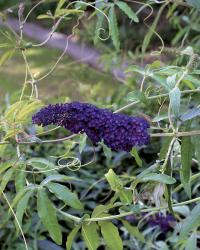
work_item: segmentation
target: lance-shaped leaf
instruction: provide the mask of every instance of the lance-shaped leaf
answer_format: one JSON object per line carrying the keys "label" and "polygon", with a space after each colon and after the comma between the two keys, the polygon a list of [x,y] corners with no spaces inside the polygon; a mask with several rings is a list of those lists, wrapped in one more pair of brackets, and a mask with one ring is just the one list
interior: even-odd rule
{"label": "lance-shaped leaf", "polygon": [[123,184],[122,182],[112,169],[110,169],[106,175],[105,173],[105,176],[110,185],[112,190],[117,192],[121,190],[123,188]]}
{"label": "lance-shaped leaf", "polygon": [[191,212],[191,213],[186,219],[183,224],[181,228],[179,239],[179,240],[183,240],[182,239],[187,237],[190,231],[195,230],[200,224],[200,204],[199,204],[195,206]]}
{"label": "lance-shaped leaf", "polygon": [[119,32],[118,27],[117,20],[115,12],[115,10],[114,6],[112,6],[109,11],[109,16],[108,14],[109,22],[109,28],[112,40],[115,47],[118,52],[120,48]]}
{"label": "lance-shaped leaf", "polygon": [[56,211],[53,205],[49,199],[44,189],[43,188],[39,188],[41,189],[38,189],[37,202],[38,213],[41,220],[44,226],[47,230],[49,233],[51,237],[57,244],[61,244],[62,242],[62,234],[61,229],[58,223],[58,221],[56,215]]}
{"label": "lance-shaped leaf", "polygon": [[74,239],[76,236],[81,227],[82,226],[78,226],[74,227],[72,231],[70,233],[67,238],[66,247],[67,250],[71,250]]}
{"label": "lance-shaped leaf", "polygon": [[182,175],[185,182],[188,183],[190,179],[190,173],[192,161],[193,146],[191,141],[191,137],[189,136],[187,137],[183,137],[181,141],[181,162],[182,166],[181,171],[182,169]]}
{"label": "lance-shaped leaf", "polygon": [[122,250],[123,248],[123,244],[121,239],[119,233],[118,229],[113,223],[105,221],[101,221],[103,222],[99,222],[101,228],[101,232],[102,234],[107,247],[108,247],[109,250]]}
{"label": "lance-shaped leaf", "polygon": [[129,6],[127,3],[121,1],[117,1],[116,4],[130,19],[137,23],[139,22],[139,20],[137,16]]}
{"label": "lance-shaped leaf", "polygon": [[67,187],[57,183],[47,183],[47,185],[46,185],[49,190],[57,196],[57,198],[58,198],[63,201],[68,205],[76,209],[82,209],[83,207],[83,206],[78,198],[76,194],[71,191]]}
{"label": "lance-shaped leaf", "polygon": [[179,115],[180,107],[181,93],[179,88],[177,87],[173,88],[169,93],[170,102],[170,106],[172,110],[172,112],[175,116],[176,117],[180,116]]}
{"label": "lance-shaped leaf", "polygon": [[96,250],[98,248],[99,244],[99,236],[97,232],[97,225],[94,221],[94,223],[89,223],[91,224],[84,223],[82,227],[82,235],[84,239],[86,245],[89,250]]}
{"label": "lance-shaped leaf", "polygon": [[138,180],[142,182],[154,181],[166,184],[174,184],[176,181],[177,180],[172,177],[164,174],[149,173],[151,174],[147,174],[143,176],[143,177]]}
{"label": "lance-shaped leaf", "polygon": [[[22,225],[22,221],[25,211],[27,208],[30,197],[33,195],[34,190],[32,189],[33,190],[28,190],[22,198],[18,203],[16,209],[16,216],[20,225],[21,227]],[[17,223],[16,222],[15,220],[15,225],[16,227],[18,233],[19,231],[19,227]]]}

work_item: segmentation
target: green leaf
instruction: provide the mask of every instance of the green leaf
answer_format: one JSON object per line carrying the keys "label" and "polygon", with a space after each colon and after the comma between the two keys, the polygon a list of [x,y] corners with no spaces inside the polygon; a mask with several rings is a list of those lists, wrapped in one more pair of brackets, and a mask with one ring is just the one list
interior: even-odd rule
{"label": "green leaf", "polygon": [[127,204],[130,205],[133,201],[133,195],[132,190],[124,189],[123,189],[119,191],[119,197],[121,201],[123,204]]}
{"label": "green leaf", "polygon": [[100,240],[99,241],[99,236],[97,232],[97,224],[94,222],[93,222],[89,224],[85,223],[83,224],[82,229],[82,235],[84,239],[86,245],[89,250],[96,250],[98,248]]}
{"label": "green leaf", "polygon": [[178,117],[179,115],[180,106],[181,94],[180,89],[177,87],[173,88],[169,93],[170,102],[170,106],[175,117]]}
{"label": "green leaf", "polygon": [[[16,216],[20,225],[21,227],[22,225],[22,221],[26,208],[27,210],[28,202],[30,198],[33,194],[33,190],[28,190],[25,194],[20,200],[17,205],[16,210]],[[15,225],[18,233],[19,233],[19,228],[17,223],[15,221]]]}
{"label": "green leaf", "polygon": [[70,233],[67,238],[66,244],[66,248],[67,250],[71,250],[74,239],[81,227],[79,226],[75,226],[77,227],[74,227],[72,231]]}
{"label": "green leaf", "polygon": [[79,135],[79,149],[80,155],[82,153],[84,148],[85,148],[87,139],[87,135],[84,133],[83,135],[82,133],[80,137]]}
{"label": "green leaf", "polygon": [[67,0],[59,0],[58,3],[56,10],[57,11],[62,8],[64,4],[66,1]]}
{"label": "green leaf", "polygon": [[25,164],[24,164],[20,166],[19,166],[17,171],[15,173],[15,185],[16,191],[17,193],[24,188],[26,184],[25,181]]}
{"label": "green leaf", "polygon": [[180,171],[180,175],[181,183],[182,184],[187,195],[191,200],[191,184],[189,180],[189,182],[185,182],[185,180],[184,180],[182,171]]}
{"label": "green leaf", "polygon": [[106,146],[103,142],[98,143],[103,147],[103,151],[105,156],[106,156],[107,161],[110,162],[110,161],[112,157],[112,153],[111,149]]}
{"label": "green leaf", "polygon": [[11,168],[7,170],[3,176],[1,180],[0,190],[0,194],[1,196],[1,192],[4,191],[4,190],[8,183],[11,179],[13,175],[14,171],[14,170],[15,169]]}
{"label": "green leaf", "polygon": [[186,0],[187,3],[191,5],[191,6],[195,8],[200,9],[200,1],[198,0]]}
{"label": "green leaf", "polygon": [[0,61],[0,66],[1,66],[7,62],[13,55],[15,51],[15,49],[12,49],[7,51],[1,56]]}
{"label": "green leaf", "polygon": [[166,137],[168,138],[163,138],[162,143],[161,149],[160,152],[159,159],[161,160],[165,159],[166,155],[168,151],[168,149],[173,138],[174,137]]}
{"label": "green leaf", "polygon": [[41,20],[42,19],[54,19],[54,17],[50,15],[45,14],[47,15],[43,14],[40,14],[42,15],[38,15],[37,18],[37,19]]}
{"label": "green leaf", "polygon": [[76,194],[71,191],[66,187],[60,184],[56,183],[47,183],[47,185],[46,185],[49,190],[57,196],[57,198],[58,198],[63,201],[68,205],[76,209],[83,209],[83,206],[78,198]]}
{"label": "green leaf", "polygon": [[139,181],[146,182],[150,181],[154,181],[166,184],[174,184],[176,181],[177,180],[172,177],[164,174],[162,174],[150,173],[146,175],[139,179]]}
{"label": "green leaf", "polygon": [[58,223],[58,221],[56,215],[56,211],[54,207],[48,197],[44,189],[43,188],[39,188],[41,189],[38,189],[37,201],[38,213],[41,220],[44,226],[47,230],[49,233],[51,237],[56,243],[60,245],[62,242],[62,234],[61,229]]}
{"label": "green leaf", "polygon": [[197,240],[196,233],[194,233],[187,239],[186,243],[185,248],[185,250],[193,250],[197,249]]}
{"label": "green leaf", "polygon": [[136,102],[140,101],[142,103],[147,103],[147,98],[145,94],[143,92],[139,91],[131,91],[133,92],[129,92],[126,97],[126,100],[130,102]]}
{"label": "green leaf", "polygon": [[193,150],[193,146],[191,141],[191,137],[189,136],[185,137],[182,137],[181,144],[181,161],[182,167],[181,169],[184,181],[187,183],[189,182],[190,178],[190,173],[192,161]]}
{"label": "green leaf", "polygon": [[99,205],[95,207],[92,213],[92,217],[91,215],[92,218],[99,217],[101,217],[103,213],[104,214],[107,212],[108,208],[108,206],[103,205]]}
{"label": "green leaf", "polygon": [[8,161],[6,162],[1,164],[0,167],[0,174],[1,174],[9,168],[15,163],[13,162]]}
{"label": "green leaf", "polygon": [[137,23],[139,22],[139,20],[137,16],[132,10],[127,3],[121,1],[117,1],[116,4],[130,19]]}
{"label": "green leaf", "polygon": [[119,178],[111,168],[106,175],[105,173],[105,176],[110,185],[112,190],[115,191],[120,191],[122,189],[123,185],[122,181]]}
{"label": "green leaf", "polygon": [[55,17],[65,16],[70,15],[77,14],[81,14],[85,12],[83,10],[73,9],[60,9],[56,11]]}
{"label": "green leaf", "polygon": [[137,239],[142,242],[145,243],[145,240],[143,234],[139,232],[138,228],[129,224],[127,221],[122,220],[122,222],[125,228],[126,228],[129,233],[130,234]]}
{"label": "green leaf", "polygon": [[166,80],[167,82],[168,87],[171,89],[173,89],[174,88],[176,83],[176,79],[177,75],[175,74],[168,76]]}
{"label": "green leaf", "polygon": [[109,249],[110,250],[123,250],[123,244],[119,234],[118,229],[113,223],[105,221],[101,221],[103,222],[99,222],[101,228],[101,232],[105,241],[106,245]]}
{"label": "green leaf", "polygon": [[48,176],[53,174],[54,172],[56,175],[57,171],[55,169],[56,167],[54,163],[46,159],[42,158],[31,158],[27,161],[27,165],[29,165],[33,167],[33,171],[43,172],[44,174]]}
{"label": "green leaf", "polygon": [[187,121],[194,118],[198,116],[200,116],[200,108],[195,108],[193,109],[192,109],[181,115],[180,118],[183,122],[186,121]]}
{"label": "green leaf", "polygon": [[191,212],[191,213],[186,219],[183,224],[181,228],[179,239],[180,240],[184,239],[184,238],[188,237],[189,232],[190,232],[196,229],[200,224],[200,204],[199,204],[195,206]]}
{"label": "green leaf", "polygon": [[134,147],[133,147],[130,153],[131,153],[131,154],[135,159],[136,162],[138,166],[142,167],[142,161],[139,155],[138,156],[138,152],[136,148]]}
{"label": "green leaf", "polygon": [[157,13],[156,16],[155,20],[154,20],[152,25],[149,27],[148,32],[147,32],[143,41],[142,48],[142,53],[144,56],[144,52],[145,53],[148,46],[151,40],[156,28],[161,15],[166,5],[164,3]]}
{"label": "green leaf", "polygon": [[109,23],[109,28],[112,40],[116,50],[119,51],[120,49],[120,45],[119,34],[117,20],[115,12],[114,6],[112,6],[109,11],[109,13],[108,17],[110,22]]}
{"label": "green leaf", "polygon": [[100,14],[97,14],[97,20],[95,29],[94,44],[96,45],[99,39],[101,39],[100,33],[101,35],[101,30],[104,31],[103,27],[102,29],[104,18],[105,18],[104,15]]}
{"label": "green leaf", "polygon": [[40,185],[43,186],[41,185],[45,185],[50,182],[55,181],[61,182],[62,181],[78,181],[82,180],[75,177],[72,177],[64,175],[58,174],[54,174],[49,176],[48,176],[42,181]]}

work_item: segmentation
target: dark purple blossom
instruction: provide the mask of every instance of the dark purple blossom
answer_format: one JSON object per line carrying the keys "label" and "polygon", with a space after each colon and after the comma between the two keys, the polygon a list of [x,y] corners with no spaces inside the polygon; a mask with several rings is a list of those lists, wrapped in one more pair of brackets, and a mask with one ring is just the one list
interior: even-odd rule
{"label": "dark purple blossom", "polygon": [[52,124],[57,125],[64,127],[73,133],[81,133],[85,132],[90,139],[95,143],[99,142],[103,140],[105,144],[113,150],[117,151],[122,150],[129,152],[133,146],[141,146],[147,144],[149,141],[149,136],[148,132],[149,124],[144,118],[136,117],[132,117],[122,114],[116,114],[107,109],[101,109],[91,104],[85,103],[75,102],[70,103],[50,105],[44,108],[43,108],[32,117],[32,120],[34,124],[45,126]]}
{"label": "dark purple blossom", "polygon": [[176,220],[175,220],[174,216],[169,214],[167,215],[166,216],[160,213],[156,213],[158,214],[153,215],[148,218],[148,222],[151,227],[158,226],[159,226],[160,230],[164,233],[168,232],[172,227],[173,229],[173,224],[174,224]]}

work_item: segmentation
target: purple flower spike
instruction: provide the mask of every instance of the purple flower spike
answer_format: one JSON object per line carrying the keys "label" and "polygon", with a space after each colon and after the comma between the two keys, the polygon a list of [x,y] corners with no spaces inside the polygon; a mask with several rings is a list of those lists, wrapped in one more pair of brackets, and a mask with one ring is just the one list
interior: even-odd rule
{"label": "purple flower spike", "polygon": [[159,226],[161,231],[164,233],[168,232],[172,227],[173,229],[173,226],[172,226],[175,222],[176,221],[174,217],[173,216],[169,214],[170,215],[164,216],[163,214],[157,213],[159,214],[156,214],[152,216],[150,216],[148,221],[150,226]]}
{"label": "purple flower spike", "polygon": [[52,124],[61,126],[67,129],[73,133],[81,133],[85,132],[90,139],[95,143],[100,142],[102,139],[106,145],[113,150],[117,151],[121,150],[129,152],[134,146],[141,146],[149,143],[149,134],[148,132],[149,124],[144,118],[136,117],[132,117],[122,114],[116,114],[107,109],[100,109],[93,105],[87,103],[74,102],[70,103],[50,105],[42,109],[31,118],[34,124],[45,126]]}

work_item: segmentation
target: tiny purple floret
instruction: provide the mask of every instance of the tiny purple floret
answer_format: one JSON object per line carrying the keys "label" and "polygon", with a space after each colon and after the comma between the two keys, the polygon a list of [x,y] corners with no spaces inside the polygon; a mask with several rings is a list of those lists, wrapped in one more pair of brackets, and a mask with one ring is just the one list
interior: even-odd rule
{"label": "tiny purple floret", "polygon": [[166,215],[166,216],[160,213],[159,213],[157,214],[156,214],[152,216],[150,216],[148,220],[149,224],[151,227],[155,226],[159,226],[160,230],[164,233],[168,232],[173,226],[172,226],[175,222],[176,221],[173,215],[170,214]]}

